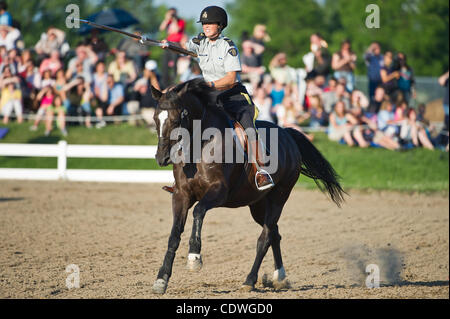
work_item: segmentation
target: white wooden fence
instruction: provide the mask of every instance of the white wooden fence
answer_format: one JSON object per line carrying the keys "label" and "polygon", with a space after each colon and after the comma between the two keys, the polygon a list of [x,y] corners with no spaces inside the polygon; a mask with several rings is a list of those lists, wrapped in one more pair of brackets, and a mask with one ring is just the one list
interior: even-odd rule
{"label": "white wooden fence", "polygon": [[170,183],[174,180],[172,170],[121,170],[99,169],[67,169],[67,158],[125,158],[148,159],[154,159],[157,148],[156,146],[103,145],[68,145],[66,141],[59,141],[59,144],[0,144],[0,156],[39,157],[57,157],[57,169],[0,168],[0,179],[43,180],[62,180],[96,182],[128,182],[151,183]]}

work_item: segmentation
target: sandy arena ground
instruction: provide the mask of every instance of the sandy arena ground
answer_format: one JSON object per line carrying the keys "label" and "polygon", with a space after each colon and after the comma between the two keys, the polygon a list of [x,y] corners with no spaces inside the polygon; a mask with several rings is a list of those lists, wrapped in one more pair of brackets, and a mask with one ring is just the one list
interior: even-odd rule
{"label": "sandy arena ground", "polygon": [[[203,269],[195,274],[185,269],[192,219],[190,215],[174,264],[173,273],[166,295],[162,296],[153,295],[151,289],[165,252],[172,220],[170,195],[159,188],[162,185],[50,182],[0,181],[0,298],[449,298],[449,194],[417,194],[351,191],[343,208],[339,209],[320,192],[296,188],[291,195],[279,222],[284,263],[291,285],[290,289],[278,291],[262,286],[261,279],[264,274],[273,275],[273,257],[270,249],[261,267],[256,292],[243,292],[239,289],[250,269],[255,257],[256,242],[261,230],[251,217],[248,208],[232,209],[214,209],[206,215],[203,231]],[[381,288],[369,289],[365,287],[365,266],[375,264],[380,268]],[[66,266],[76,263],[80,270],[80,288],[66,289]]]}

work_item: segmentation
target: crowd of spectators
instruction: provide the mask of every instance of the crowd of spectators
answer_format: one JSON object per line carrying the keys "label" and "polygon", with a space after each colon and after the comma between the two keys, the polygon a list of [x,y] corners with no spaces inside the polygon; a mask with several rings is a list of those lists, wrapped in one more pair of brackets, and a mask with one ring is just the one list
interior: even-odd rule
{"label": "crowd of spectators", "polygon": [[[370,45],[362,57],[367,65],[368,87],[368,96],[356,88],[354,72],[358,55],[353,51],[349,40],[344,40],[337,52],[330,54],[326,40],[318,32],[310,36],[310,51],[302,57],[306,71],[304,79],[300,78],[298,71],[290,66],[286,54],[281,52],[272,57],[267,69],[262,64],[266,43],[271,40],[264,25],[257,24],[251,35],[243,34],[240,53],[242,66],[241,79],[247,86],[259,111],[259,119],[271,121],[283,127],[292,127],[304,133],[312,141],[315,136],[308,131],[325,130],[330,140],[349,145],[363,147],[376,146],[397,150],[420,145],[430,149],[434,148],[423,114],[425,108],[413,108],[410,103],[416,96],[413,69],[408,65],[406,53],[400,52],[382,51],[380,44],[375,42]],[[83,116],[83,126],[101,128],[106,126],[105,116],[132,115],[140,113],[147,124],[152,125],[156,103],[151,96],[151,85],[162,90],[177,81],[185,81],[201,76],[201,71],[196,62],[188,57],[178,57],[165,49],[162,63],[163,75],[159,75],[157,62],[149,58],[149,49],[132,39],[124,38],[116,48],[110,48],[95,29],[89,37],[71,49],[66,40],[64,31],[50,27],[33,47],[26,49],[21,39],[20,30],[14,27],[5,2],[0,1],[0,105],[3,122],[7,124],[12,113],[22,122],[24,114],[37,114],[30,130],[37,130],[41,120],[45,121],[45,134],[49,135],[55,122],[63,135],[67,135],[65,116]],[[179,42],[186,38],[184,31],[185,22],[177,16],[176,9],[171,7],[160,27],[172,41]],[[448,87],[448,72],[440,80],[441,85]],[[447,95],[446,126],[448,132],[448,99]]]}
{"label": "crowd of spectators", "polygon": [[[342,41],[339,51],[330,54],[327,43],[319,33],[313,33],[310,38],[310,51],[302,57],[307,75],[302,79],[298,72],[290,66],[285,53],[280,52],[271,59],[268,70],[255,61],[264,51],[264,42],[253,43],[253,38],[245,38],[242,43],[241,61],[243,66],[242,78],[248,82],[248,88],[252,91],[254,101],[260,110],[259,119],[272,121],[283,127],[291,127],[304,132],[311,141],[315,136],[306,132],[323,129],[327,134],[330,140],[356,147],[381,147],[393,150],[402,150],[420,146],[432,150],[436,146],[448,148],[448,95],[443,104],[447,106],[445,125],[446,138],[442,139],[442,134],[435,138],[431,137],[429,123],[424,119],[425,108],[423,104],[416,108],[412,102],[416,97],[415,83],[413,70],[407,62],[407,55],[403,52],[382,51],[380,44],[376,42],[370,44],[362,57],[367,65],[368,87],[368,96],[355,87],[355,71],[358,55],[353,51],[349,40]],[[448,72],[440,78],[440,84],[448,89]],[[306,84],[304,96],[299,93],[302,80]]]}
{"label": "crowd of spectators", "polygon": [[[13,26],[13,20],[7,9],[6,2],[0,1],[0,107],[4,125],[8,123],[12,114],[16,116],[18,123],[23,122],[24,114],[35,114],[35,119],[29,130],[36,131],[41,120],[45,122],[45,135],[49,135],[53,127],[54,120],[63,135],[67,135],[66,124],[66,116],[82,116],[84,125],[89,128],[93,126],[101,128],[106,125],[105,116],[135,114],[140,111],[144,119],[149,123],[153,122],[151,109],[155,108],[156,103],[151,96],[150,84],[159,89],[156,61],[148,59],[148,48],[133,40],[124,38],[116,48],[111,49],[99,35],[98,31],[94,29],[91,34],[73,48],[67,43],[65,31],[53,27],[49,28],[31,48],[25,48],[20,30]],[[97,116],[94,124],[90,119],[93,115]]]}

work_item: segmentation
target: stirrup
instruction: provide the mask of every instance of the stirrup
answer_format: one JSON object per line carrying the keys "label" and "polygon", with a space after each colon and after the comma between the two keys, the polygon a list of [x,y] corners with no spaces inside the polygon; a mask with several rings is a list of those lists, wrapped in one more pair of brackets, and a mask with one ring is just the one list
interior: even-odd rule
{"label": "stirrup", "polygon": [[[259,169],[255,174],[255,184],[258,190],[261,191],[271,188],[275,185],[271,176],[268,172],[263,169]],[[257,182],[257,178],[259,174],[264,174],[268,177],[269,181],[269,184],[260,187]]]}

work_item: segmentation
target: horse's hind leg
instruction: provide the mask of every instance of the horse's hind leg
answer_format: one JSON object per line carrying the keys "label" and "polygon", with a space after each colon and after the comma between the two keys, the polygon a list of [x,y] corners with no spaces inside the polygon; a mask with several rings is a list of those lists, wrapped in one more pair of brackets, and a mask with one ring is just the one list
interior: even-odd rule
{"label": "horse's hind leg", "polygon": [[281,237],[278,231],[278,226],[276,226],[276,230],[271,244],[274,258],[275,270],[273,276],[272,286],[276,289],[289,288],[290,285],[286,278],[286,272],[283,265],[280,245]]}
{"label": "horse's hind leg", "polygon": [[257,251],[254,263],[251,270],[246,279],[241,289],[249,291],[253,290],[256,283],[257,282],[258,272],[262,262],[272,241],[274,235],[274,231],[278,217],[275,221],[274,219],[275,225],[272,220],[268,215],[269,211],[269,202],[265,198],[260,201],[250,206],[251,213],[255,221],[263,227],[262,233],[258,239],[257,244]]}
{"label": "horse's hind leg", "polygon": [[[280,243],[281,239],[277,225],[275,225],[273,233],[272,240],[271,244],[273,253],[275,270],[273,276],[273,281],[268,285],[278,289],[289,288],[290,284],[286,277],[286,272],[284,268],[282,259]],[[278,220],[280,216],[285,203],[289,195],[292,187],[287,190],[278,193],[276,189],[269,194],[268,200],[270,208],[271,214]]]}
{"label": "horse's hind leg", "polygon": [[[283,264],[280,245],[281,237],[279,233],[277,224],[285,202],[288,196],[288,193],[287,196],[276,196],[272,198],[265,198],[259,202],[252,205],[250,207],[252,215],[255,221],[263,227],[263,230],[258,240],[257,247],[257,253],[253,267],[242,288],[245,290],[252,290],[257,281],[257,274],[263,259],[269,247],[272,246],[275,265],[275,269],[273,277],[273,282],[269,285],[277,289],[286,288],[290,286],[286,278],[286,273]],[[262,283],[266,284],[264,279]]]}

